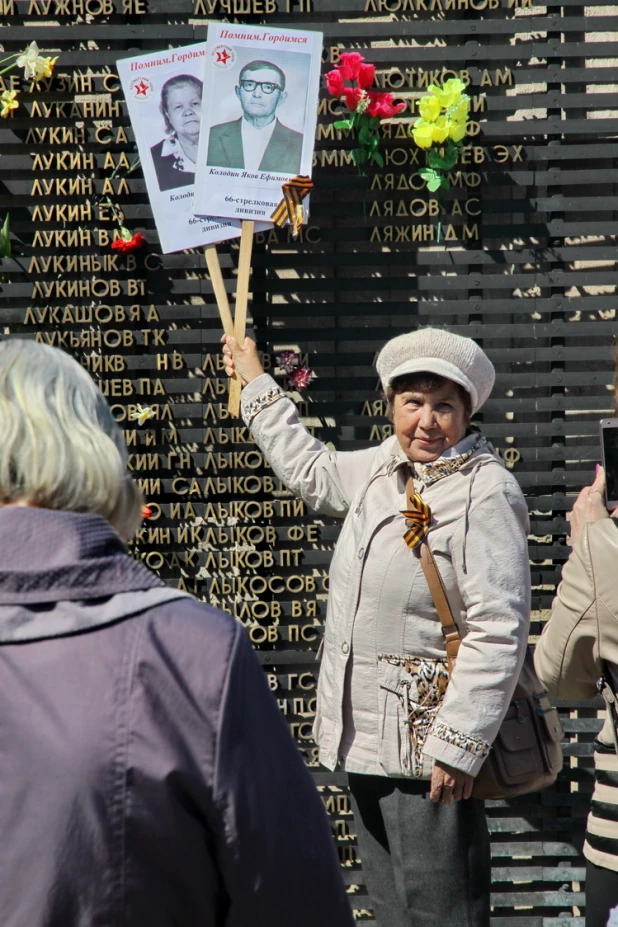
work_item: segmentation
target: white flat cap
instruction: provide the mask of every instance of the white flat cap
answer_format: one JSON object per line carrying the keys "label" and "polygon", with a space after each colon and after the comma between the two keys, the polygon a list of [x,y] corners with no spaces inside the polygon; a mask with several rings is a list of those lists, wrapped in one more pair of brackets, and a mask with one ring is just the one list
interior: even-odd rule
{"label": "white flat cap", "polygon": [[473,413],[477,411],[489,397],[495,381],[495,370],[490,360],[479,346],[472,339],[452,333],[447,330],[428,327],[395,337],[386,343],[377,357],[377,370],[384,388],[391,385],[395,379],[406,374],[421,372],[430,372],[455,382],[461,386],[470,394]]}

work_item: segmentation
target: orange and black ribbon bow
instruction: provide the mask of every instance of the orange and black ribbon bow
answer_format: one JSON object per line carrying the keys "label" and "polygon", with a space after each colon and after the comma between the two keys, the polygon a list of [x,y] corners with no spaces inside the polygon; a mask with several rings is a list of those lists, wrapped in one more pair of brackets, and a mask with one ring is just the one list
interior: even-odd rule
{"label": "orange and black ribbon bow", "polygon": [[283,198],[271,216],[272,221],[281,228],[289,221],[292,227],[294,237],[297,237],[303,222],[305,212],[302,201],[310,192],[313,188],[313,182],[309,176],[297,176],[282,185]]}
{"label": "orange and black ribbon bow", "polygon": [[416,548],[424,539],[429,529],[431,521],[431,511],[428,505],[419,493],[414,492],[411,500],[415,508],[404,510],[401,514],[406,518],[406,531],[403,538],[410,549]]}

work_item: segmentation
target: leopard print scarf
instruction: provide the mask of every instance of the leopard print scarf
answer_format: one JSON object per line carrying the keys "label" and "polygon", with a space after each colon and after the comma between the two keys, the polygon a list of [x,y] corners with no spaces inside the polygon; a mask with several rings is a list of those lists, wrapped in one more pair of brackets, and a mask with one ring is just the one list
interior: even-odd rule
{"label": "leopard print scarf", "polygon": [[455,454],[451,457],[439,458],[435,461],[424,464],[417,462],[413,464],[415,475],[426,485],[430,485],[447,476],[458,471],[463,465],[474,453],[488,444],[487,439],[479,432],[473,445],[466,451],[462,454]]}

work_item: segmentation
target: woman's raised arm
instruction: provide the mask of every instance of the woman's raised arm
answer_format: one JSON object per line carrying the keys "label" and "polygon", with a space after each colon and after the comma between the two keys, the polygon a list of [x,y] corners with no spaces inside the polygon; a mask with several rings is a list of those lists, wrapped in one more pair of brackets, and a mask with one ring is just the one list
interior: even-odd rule
{"label": "woman's raised arm", "polygon": [[372,447],[362,451],[336,452],[312,435],[300,421],[296,407],[279,386],[263,369],[255,343],[248,337],[240,347],[234,338],[222,336],[225,369],[229,376],[238,373],[246,384],[241,401],[241,413],[255,440],[277,476],[294,494],[300,497],[314,510],[337,517],[345,517],[356,490],[369,479],[379,447]]}

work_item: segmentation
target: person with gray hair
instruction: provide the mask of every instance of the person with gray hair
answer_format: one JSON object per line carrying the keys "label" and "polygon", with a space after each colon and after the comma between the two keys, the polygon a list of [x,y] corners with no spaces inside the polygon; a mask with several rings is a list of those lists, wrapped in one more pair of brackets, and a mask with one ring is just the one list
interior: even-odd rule
{"label": "person with gray hair", "polygon": [[[263,370],[253,341],[223,337],[226,372],[245,380],[241,414],[278,478],[316,511],[344,519],[330,568],[329,591],[314,733],[322,765],[347,771],[364,880],[378,927],[488,927],[490,916],[490,851],[483,802],[472,797],[473,785],[509,707],[525,654],[530,614],[530,575],[527,548],[528,512],[520,487],[470,418],[490,396],[495,376],[491,361],[474,341],[442,329],[427,328],[393,337],[382,349],[376,362],[394,432],[379,445],[352,452],[335,452],[304,429],[293,403]],[[425,540],[434,554],[462,643],[454,670],[449,674],[442,629],[417,551]]]}
{"label": "person with gray hair", "polygon": [[79,363],[55,348],[16,338],[0,343],[0,715],[2,865],[0,869],[0,923],[9,927],[174,927],[236,927],[260,922],[279,927],[352,927],[353,923],[322,803],[291,738],[240,622],[166,585],[127,553],[124,543],[140,525],[142,498],[128,471],[125,442],[104,398]]}

